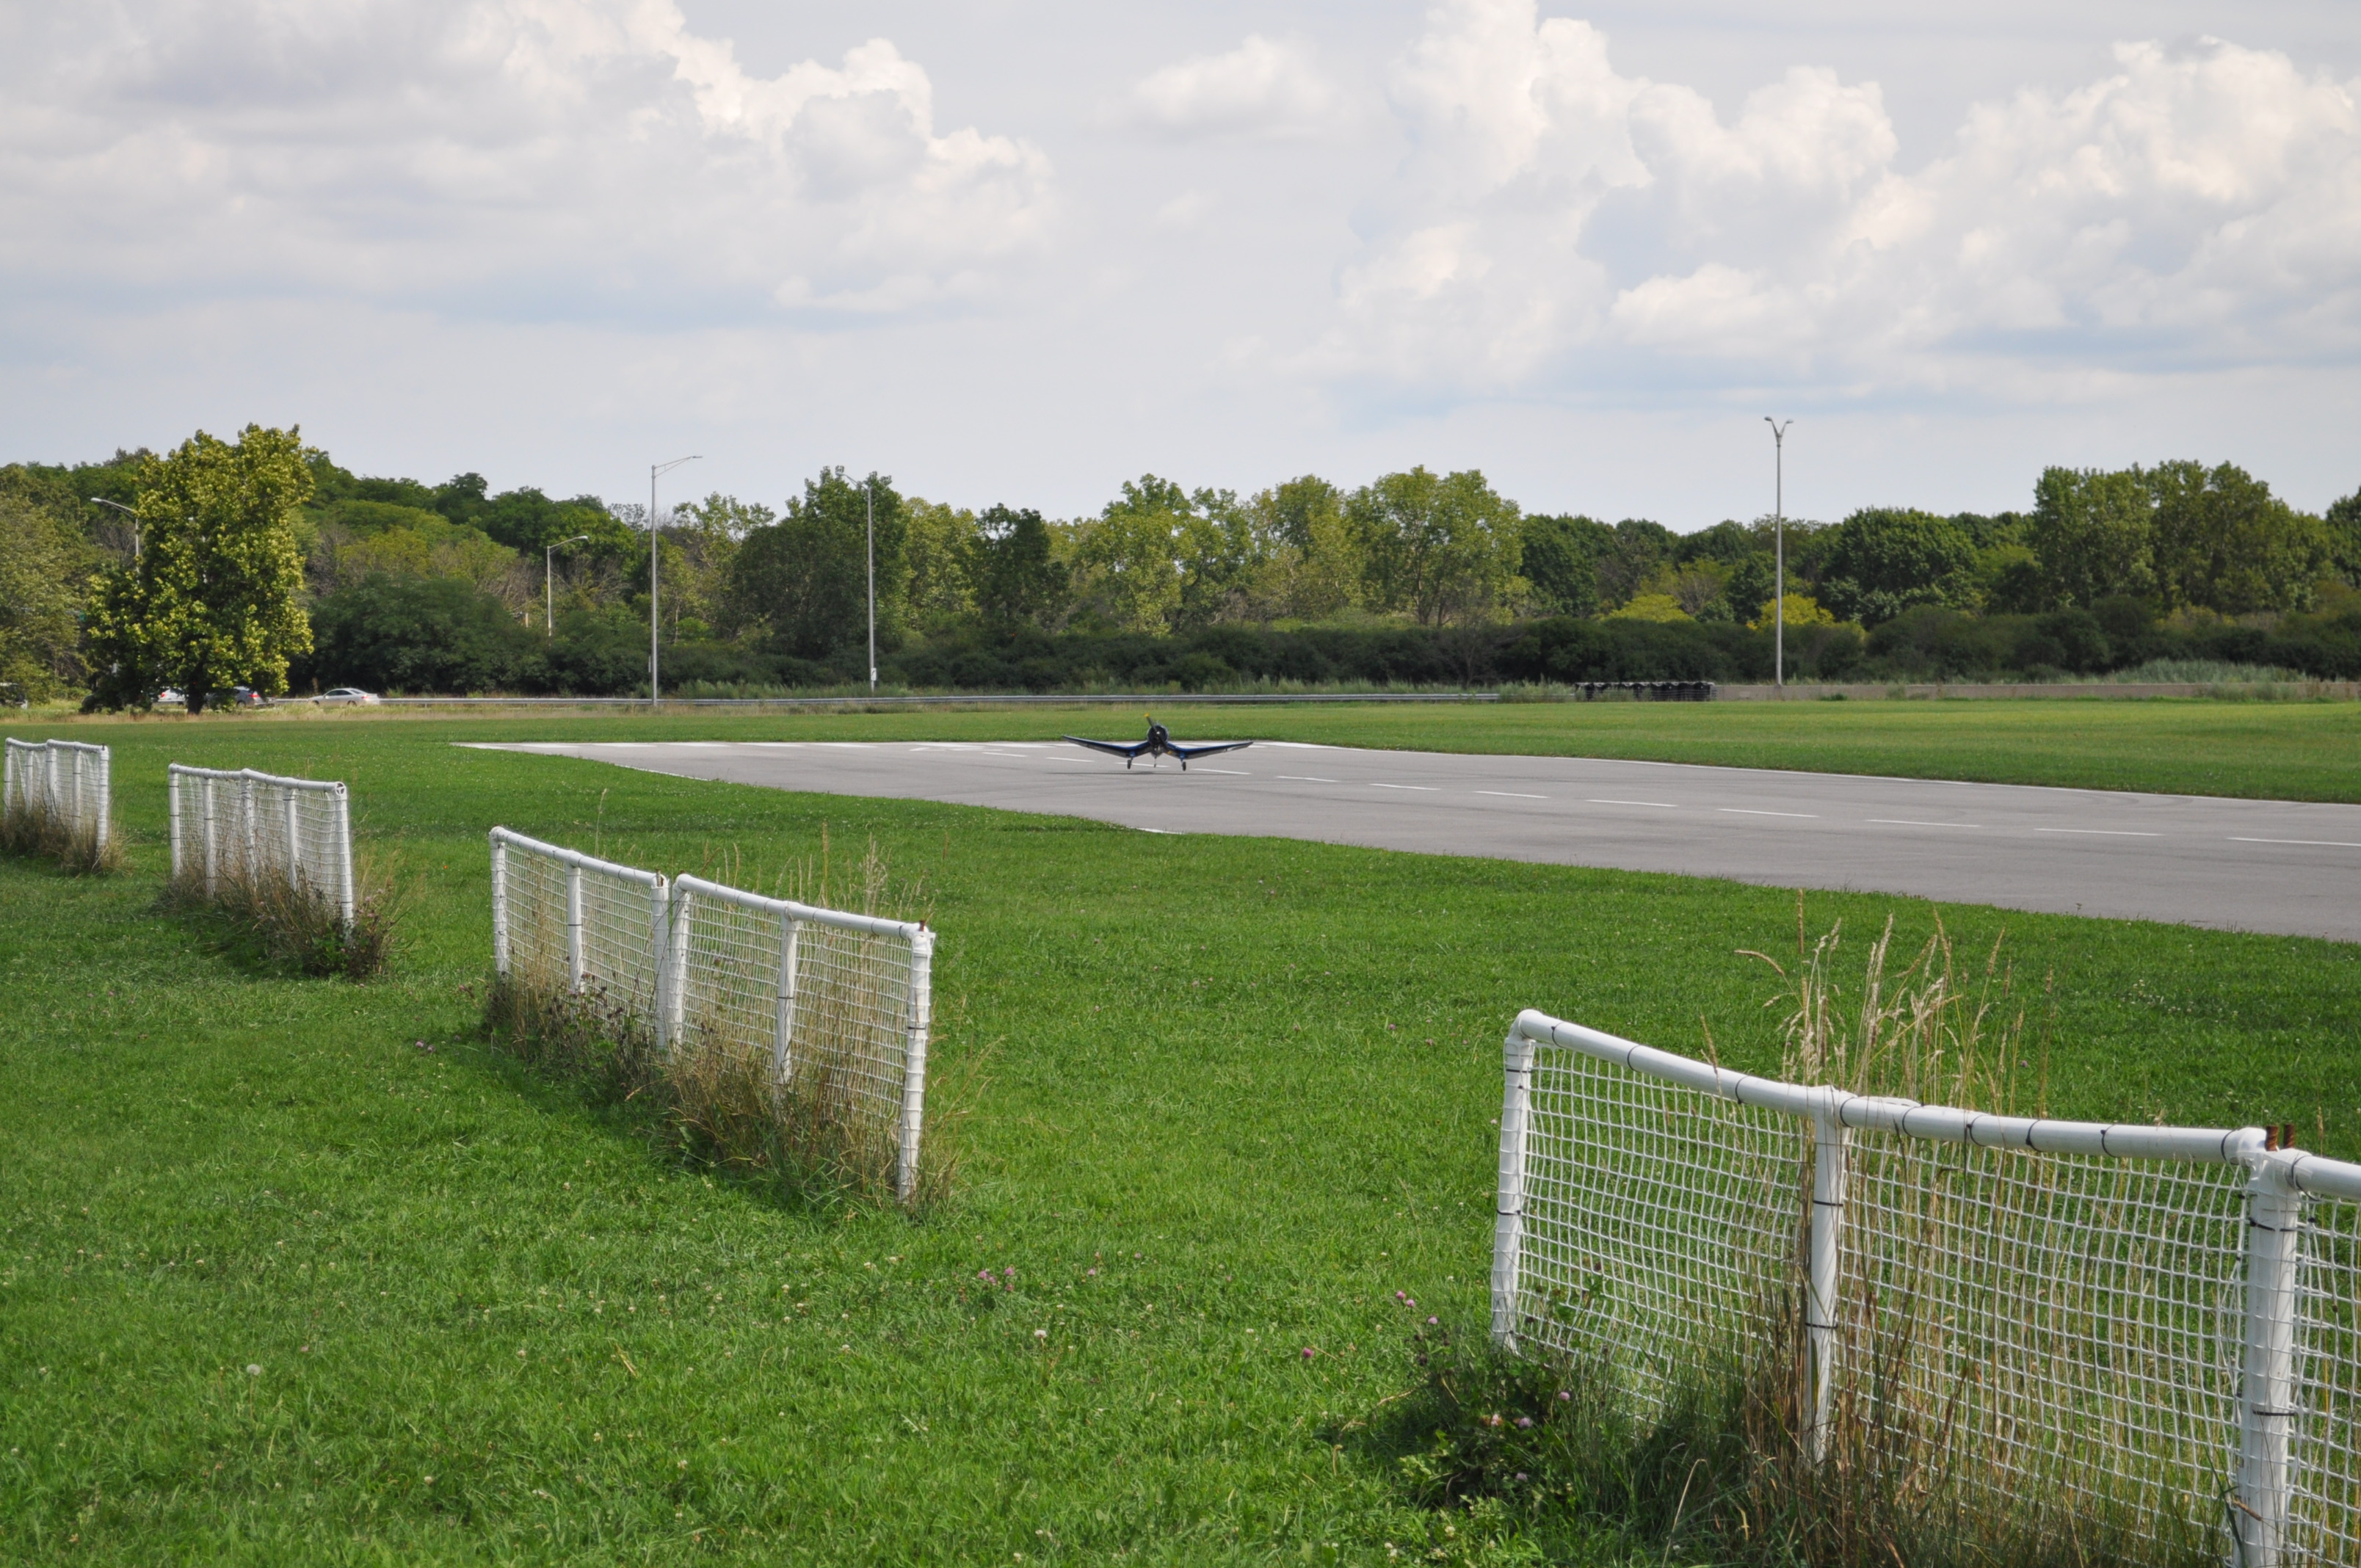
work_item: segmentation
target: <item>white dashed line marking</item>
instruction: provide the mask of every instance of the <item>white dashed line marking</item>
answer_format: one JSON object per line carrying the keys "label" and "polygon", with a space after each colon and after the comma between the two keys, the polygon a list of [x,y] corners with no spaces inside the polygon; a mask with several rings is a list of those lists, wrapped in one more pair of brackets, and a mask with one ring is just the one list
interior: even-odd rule
{"label": "white dashed line marking", "polygon": [[1730,814],[1758,815],[1784,817],[1817,819],[1817,814],[1806,814],[1751,808],[1716,808],[1721,812]]}
{"label": "white dashed line marking", "polygon": [[1632,800],[1589,798],[1584,803],[1644,806],[1670,809],[1678,809],[1677,806],[1673,803],[1648,802]]}
{"label": "white dashed line marking", "polygon": [[1334,779],[1309,776],[1294,775],[1276,775],[1279,778],[1290,782],[1306,782],[1334,783],[1341,782]]}
{"label": "white dashed line marking", "polygon": [[1938,828],[1980,828],[1982,825],[1950,822],[1941,822],[1913,819],[1866,819],[1872,823],[1884,825],[1921,826]]}
{"label": "white dashed line marking", "polygon": [[2136,830],[2117,830],[2041,828],[2034,830],[2037,833],[2066,834],[2103,836],[2128,836],[2153,837],[2163,836],[2158,832]]}
{"label": "white dashed line marking", "polygon": [[2361,849],[2361,842],[2351,841],[2307,840],[2279,839],[2233,837],[2229,841],[2267,844],[2314,847],[2335,847]]}
{"label": "white dashed line marking", "polygon": [[1439,792],[1439,786],[1417,786],[1381,783],[1372,783],[1370,787],[1433,793]]}
{"label": "white dashed line marking", "polygon": [[1538,800],[1546,800],[1547,796],[1537,795],[1486,790],[1473,792],[1478,795],[1497,797]]}
{"label": "white dashed line marking", "polygon": [[1195,771],[1203,773],[1219,773],[1238,776],[1254,776],[1246,771],[1212,767],[1200,764]]}

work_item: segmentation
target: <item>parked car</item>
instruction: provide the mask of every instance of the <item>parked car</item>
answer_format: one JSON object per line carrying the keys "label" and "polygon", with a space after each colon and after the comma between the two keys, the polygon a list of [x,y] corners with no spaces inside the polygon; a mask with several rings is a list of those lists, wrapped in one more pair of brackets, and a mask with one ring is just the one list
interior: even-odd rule
{"label": "parked car", "polygon": [[341,686],[322,693],[315,700],[324,706],[339,704],[373,706],[379,704],[380,698],[376,695],[357,687]]}
{"label": "parked car", "polygon": [[214,695],[212,700],[212,706],[230,707],[256,708],[269,706],[269,698],[247,685],[239,685]]}
{"label": "parked car", "polygon": [[159,694],[155,700],[156,706],[162,707],[185,707],[186,698],[179,689],[167,687]]}

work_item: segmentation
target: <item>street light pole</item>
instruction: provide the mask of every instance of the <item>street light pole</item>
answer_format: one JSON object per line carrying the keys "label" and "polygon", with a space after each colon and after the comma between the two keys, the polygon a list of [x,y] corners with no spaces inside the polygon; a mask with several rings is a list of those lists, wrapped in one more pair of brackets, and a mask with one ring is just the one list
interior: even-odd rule
{"label": "street light pole", "polygon": [[660,476],[686,463],[699,460],[700,454],[651,466],[651,497],[648,517],[651,538],[650,576],[651,594],[651,645],[650,663],[652,711],[656,710],[660,697],[660,674],[658,646],[658,543],[660,532],[657,505],[657,481]]}
{"label": "street light pole", "polygon": [[1783,424],[1764,415],[1774,434],[1774,688],[1784,692],[1784,435],[1794,422],[1792,418]]}
{"label": "street light pole", "polygon": [[85,498],[90,503],[104,506],[121,512],[131,518],[134,530],[134,553],[136,562],[140,556],[140,521],[136,510],[117,502],[102,498]]}
{"label": "street light pole", "polygon": [[590,536],[584,535],[545,545],[545,567],[544,577],[545,598],[545,636],[554,634],[554,592],[553,582],[555,549],[588,540]]}
{"label": "street light pole", "polygon": [[865,488],[867,522],[866,547],[869,688],[872,695],[876,692],[877,679],[875,640],[874,517],[874,475]]}

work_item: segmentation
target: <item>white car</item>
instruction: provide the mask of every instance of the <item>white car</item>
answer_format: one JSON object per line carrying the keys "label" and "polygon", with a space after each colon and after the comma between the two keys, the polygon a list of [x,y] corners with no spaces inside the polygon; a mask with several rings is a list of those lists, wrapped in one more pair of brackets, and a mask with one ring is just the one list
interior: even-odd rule
{"label": "white car", "polygon": [[378,696],[357,687],[345,686],[331,689],[322,694],[316,700],[322,704],[377,705],[380,701]]}

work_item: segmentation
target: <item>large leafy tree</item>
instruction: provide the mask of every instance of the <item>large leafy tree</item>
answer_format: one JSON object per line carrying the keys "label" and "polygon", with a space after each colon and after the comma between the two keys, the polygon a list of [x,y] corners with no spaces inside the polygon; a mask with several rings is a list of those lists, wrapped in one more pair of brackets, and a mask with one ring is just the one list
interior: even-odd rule
{"label": "large leafy tree", "polygon": [[1526,518],[1521,555],[1522,574],[1531,584],[1539,607],[1550,613],[1590,618],[1599,610],[1598,565],[1601,558],[1612,550],[1617,538],[1612,528],[1583,515],[1543,515]]}
{"label": "large leafy tree", "polygon": [[314,482],[298,431],[248,425],[233,444],[199,431],[170,455],[143,463],[136,506],[147,538],[137,565],[107,573],[96,593],[87,629],[95,701],[99,706],[146,707],[169,685],[184,690],[191,713],[202,711],[213,691],[236,682],[266,693],[283,692],[289,659],[312,646],[310,625],[299,599],[304,568],[292,521]]}
{"label": "large leafy tree", "polygon": [[52,510],[32,503],[0,484],[0,705],[51,699],[78,677],[79,612],[98,553],[73,525]]}
{"label": "large leafy tree", "polygon": [[1948,519],[1911,509],[1867,508],[1856,510],[1832,531],[1819,563],[1819,599],[1839,617],[1870,625],[1883,623],[1920,604],[1945,604],[1964,592],[1965,578],[1975,562],[1975,547],[1967,533]]}
{"label": "large leafy tree", "polygon": [[1407,609],[1422,625],[1488,620],[1502,602],[1517,576],[1521,516],[1516,505],[1497,495],[1477,469],[1438,476],[1420,467],[1381,477],[1353,494],[1345,510],[1364,552],[1370,604],[1381,609]]}
{"label": "large leafy tree", "polygon": [[903,500],[888,478],[874,474],[855,482],[838,466],[807,481],[802,497],[790,500],[778,523],[753,528],[742,539],[730,564],[725,597],[727,618],[740,629],[761,629],[781,652],[819,660],[860,648],[865,641],[867,622],[869,504],[874,504],[876,605],[881,648],[899,641],[909,577]]}
{"label": "large leafy tree", "polygon": [[1198,521],[1196,509],[1182,486],[1149,474],[1136,481],[1124,481],[1121,496],[1077,531],[1073,553],[1078,588],[1092,617],[1115,630],[1149,632],[1168,631],[1181,609],[1183,582],[1182,544],[1184,535]]}
{"label": "large leafy tree", "polygon": [[977,518],[969,574],[976,609],[990,624],[1005,627],[1027,624],[1047,628],[1064,609],[1068,591],[1068,570],[1053,557],[1053,540],[1046,523],[1038,510],[994,505]]}
{"label": "large leafy tree", "polygon": [[2156,591],[2154,516],[2151,496],[2136,471],[2107,472],[2051,466],[2037,481],[2035,508],[2025,526],[2024,541],[2039,563],[2040,597],[2045,606],[2086,609],[2103,598],[2115,596],[2147,597]]}
{"label": "large leafy tree", "polygon": [[2168,606],[2186,605],[2232,614],[2306,608],[2317,580],[2332,567],[2333,540],[2320,520],[2295,511],[2271,493],[2268,485],[2227,463],[2209,470],[2194,461],[2163,463],[2142,476],[2154,500],[2154,553],[2158,583]]}

